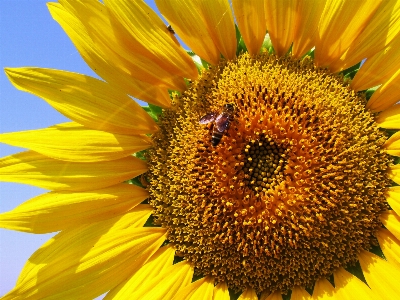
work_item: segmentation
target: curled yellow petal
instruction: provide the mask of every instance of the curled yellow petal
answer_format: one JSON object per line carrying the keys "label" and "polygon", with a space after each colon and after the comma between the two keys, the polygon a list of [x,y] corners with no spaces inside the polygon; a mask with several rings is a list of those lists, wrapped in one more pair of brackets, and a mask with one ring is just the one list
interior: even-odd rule
{"label": "curled yellow petal", "polygon": [[385,151],[389,154],[395,156],[400,156],[400,132],[397,132],[394,134],[385,142],[384,147]]}
{"label": "curled yellow petal", "polygon": [[151,278],[157,277],[160,273],[172,266],[173,261],[174,257],[175,251],[172,246],[164,246],[151,256],[144,266],[142,266],[139,270],[127,279],[122,282],[108,293],[104,299],[106,300],[111,299],[120,300],[132,298],[131,297],[139,287],[144,284]]}
{"label": "curled yellow petal", "polygon": [[[369,58],[388,45],[391,41],[397,37],[400,31],[400,2],[397,0],[386,0],[380,1],[380,5],[369,22],[367,24],[364,29],[353,42],[350,47],[330,68],[334,72],[351,67],[365,58]],[[356,4],[358,1],[351,1]],[[360,15],[353,15],[357,18]],[[379,74],[374,74],[378,77],[379,77]]]}
{"label": "curled yellow petal", "polygon": [[256,293],[254,289],[250,288],[248,288],[239,296],[238,300],[258,300],[257,294]]}
{"label": "curled yellow petal", "polygon": [[[44,233],[53,232],[75,227],[84,224],[88,224],[105,220],[128,212],[149,196],[148,192],[138,186],[126,184],[119,184],[102,189],[83,192],[50,192],[33,198],[21,204],[11,211],[0,214],[0,227],[15,230],[33,233]],[[146,221],[152,209],[142,204],[140,211]]]}
{"label": "curled yellow petal", "polygon": [[395,213],[394,211],[390,210],[383,212],[380,217],[380,219],[385,227],[400,241],[400,216]]}
{"label": "curled yellow petal", "polygon": [[400,215],[400,187],[398,186],[393,186],[395,187],[390,187],[387,192],[388,193],[387,200],[387,201],[391,207],[397,214],[398,215]]}
{"label": "curled yellow petal", "polygon": [[356,277],[350,273],[345,270],[345,269],[341,267],[334,271],[335,295],[336,299],[350,300],[357,299],[373,300],[378,298],[376,293],[373,292],[366,284]]}
{"label": "curled yellow petal", "polygon": [[372,96],[369,100],[366,106],[369,109],[376,112],[386,110],[390,108],[399,101],[400,97],[400,70],[399,70],[375,91]]}
{"label": "curled yellow petal", "polygon": [[320,19],[319,28],[319,37],[316,41],[315,61],[318,66],[328,66],[340,58],[352,44],[356,38],[364,29],[373,16],[381,1],[374,0],[362,1],[362,2],[351,0],[344,0],[342,1],[327,1]]}
{"label": "curled yellow petal", "polygon": [[141,100],[163,107],[169,107],[171,103],[168,92],[166,88],[147,83],[140,80],[136,80],[127,72],[120,68],[116,68],[113,61],[108,58],[106,54],[102,52],[100,48],[91,40],[90,35],[79,19],[78,19],[58,3],[48,3],[49,10],[52,16],[60,25],[68,35],[82,57],[89,66],[101,77],[114,87]]}
{"label": "curled yellow petal", "polygon": [[145,48],[149,52],[144,54],[149,55],[165,68],[177,74],[188,78],[195,79],[198,75],[196,67],[188,54],[177,44],[176,40],[172,39],[165,25],[155,12],[143,1],[113,0],[104,0],[106,6],[110,11],[118,20],[125,29],[130,33],[136,44],[142,45],[141,49]]}
{"label": "curled yellow petal", "polygon": [[230,297],[228,288],[226,283],[224,282],[219,282],[214,288],[213,296],[213,300],[230,300]]}
{"label": "curled yellow petal", "polygon": [[52,159],[32,151],[27,151],[8,156],[0,159],[0,181],[24,183],[51,190],[87,191],[106,187],[114,185],[135,177],[147,171],[147,163],[134,157],[128,157],[112,161],[89,163],[84,163],[66,162]]}
{"label": "curled yellow petal", "polygon": [[268,32],[272,42],[275,52],[279,57],[287,53],[293,41],[294,37],[294,33],[296,18],[297,1],[293,0],[270,0],[265,2],[265,9],[267,26]]}
{"label": "curled yellow petal", "polygon": [[[374,254],[364,250],[362,250],[358,256],[361,267],[365,278],[368,284],[373,292],[378,295],[384,295],[388,299],[395,299],[398,297],[400,290],[399,291],[398,279],[400,275],[400,271],[398,267],[394,264],[392,264]],[[377,299],[376,297],[372,299]]]}
{"label": "curled yellow petal", "polygon": [[155,123],[147,113],[134,101],[125,94],[115,88],[104,82],[91,77],[75,73],[50,69],[36,68],[6,68],[6,74],[15,87],[21,90],[29,92],[42,98],[54,108],[61,113],[72,120],[89,128],[120,134],[133,135],[157,132],[158,128]]}
{"label": "curled yellow petal", "polygon": [[131,222],[131,214],[127,214],[122,217],[118,217],[106,221],[85,226],[80,226],[73,229],[61,232],[47,242],[33,254],[24,267],[14,289],[5,295],[3,299],[92,299],[111,289],[122,281],[128,276],[139,269],[158,249],[165,239],[166,230],[162,228],[138,228],[130,226]]}
{"label": "curled yellow petal", "polygon": [[379,242],[380,247],[385,257],[388,261],[388,262],[392,264],[396,264],[399,269],[400,267],[400,242],[389,230],[382,228],[378,230],[376,235]]}
{"label": "curled yellow petal", "polygon": [[305,0],[297,2],[296,15],[296,20],[293,37],[293,42],[292,53],[295,58],[300,58],[315,46],[318,33],[318,26],[322,12],[324,8],[326,0]]}
{"label": "curled yellow petal", "polygon": [[183,299],[192,300],[204,299],[205,300],[212,300],[213,298],[214,280],[210,277],[205,277],[203,278],[198,280],[190,284],[184,288],[179,291],[173,298],[175,300],[179,300]]}
{"label": "curled yellow petal", "polygon": [[145,299],[160,300],[171,299],[180,291],[186,286],[190,284],[193,275],[194,269],[187,261],[183,261],[163,270],[158,276],[151,278],[147,280],[139,287],[135,291],[132,295],[131,294],[132,299]]}
{"label": "curled yellow petal", "polygon": [[232,4],[234,12],[239,29],[248,51],[252,55],[257,55],[260,51],[266,32],[265,7],[265,1],[261,0],[233,0]]}
{"label": "curled yellow petal", "polygon": [[150,147],[152,143],[150,138],[145,135],[136,135],[138,136],[116,134],[90,129],[76,123],[63,123],[45,129],[33,130],[19,132],[0,134],[0,142],[19,147],[31,149],[48,157],[64,161],[81,162],[89,162],[108,161],[122,158]]}

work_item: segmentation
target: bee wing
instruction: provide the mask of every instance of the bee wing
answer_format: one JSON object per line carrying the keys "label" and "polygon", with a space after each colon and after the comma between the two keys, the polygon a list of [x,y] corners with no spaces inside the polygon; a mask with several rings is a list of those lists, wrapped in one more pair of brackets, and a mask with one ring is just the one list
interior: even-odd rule
{"label": "bee wing", "polygon": [[215,120],[216,114],[213,112],[211,112],[207,114],[202,117],[199,121],[200,124],[206,124],[211,122]]}
{"label": "bee wing", "polygon": [[218,115],[215,121],[216,127],[219,132],[223,132],[228,128],[229,122],[229,115],[224,113]]}

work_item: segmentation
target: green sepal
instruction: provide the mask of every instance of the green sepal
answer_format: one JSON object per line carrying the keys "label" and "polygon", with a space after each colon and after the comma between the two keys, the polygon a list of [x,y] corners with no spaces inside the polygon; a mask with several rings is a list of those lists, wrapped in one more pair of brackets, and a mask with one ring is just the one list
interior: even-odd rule
{"label": "green sepal", "polygon": [[231,300],[237,300],[239,298],[242,293],[243,292],[236,292],[233,290],[229,288],[228,289],[230,297]]}
{"label": "green sepal", "polygon": [[344,79],[353,79],[356,74],[358,71],[361,65],[361,61],[353,66],[347,69],[340,72],[339,74],[342,74],[344,77]]}
{"label": "green sepal", "polygon": [[142,108],[151,116],[154,121],[158,122],[158,117],[162,112],[162,108],[152,104],[148,104],[148,106],[143,106]]}
{"label": "green sepal", "polygon": [[144,187],[140,181],[139,176],[136,177],[132,179],[128,180],[127,181],[128,184],[132,184],[138,186],[142,188],[144,188]]}
{"label": "green sepal", "polygon": [[185,51],[190,55],[199,73],[200,74],[203,69],[208,69],[209,63],[204,60],[197,55],[192,51],[190,50]]}
{"label": "green sepal", "polygon": [[162,227],[159,225],[154,224],[154,216],[152,215],[150,215],[143,227]]}
{"label": "green sepal", "polygon": [[365,277],[364,277],[362,269],[360,263],[359,264],[358,260],[354,266],[348,266],[344,269],[353,275],[355,276],[362,281],[367,284]]}
{"label": "green sepal", "polygon": [[306,53],[302,58],[309,57],[313,59],[314,61],[315,55],[315,47],[313,48]]}
{"label": "green sepal", "polygon": [[365,91],[365,95],[367,100],[369,100],[372,96],[375,91],[380,87],[378,86],[371,88]]}
{"label": "green sepal", "polygon": [[236,56],[239,56],[239,54],[244,53],[248,51],[244,41],[239,30],[238,26],[235,23],[236,35],[237,43],[237,47]]}
{"label": "green sepal", "polygon": [[267,32],[264,38],[264,40],[262,44],[262,49],[266,49],[267,50],[269,54],[273,54],[274,53],[274,49],[269,35]]}
{"label": "green sepal", "polygon": [[292,291],[290,289],[287,294],[282,294],[282,299],[285,300],[290,300],[291,298]]}

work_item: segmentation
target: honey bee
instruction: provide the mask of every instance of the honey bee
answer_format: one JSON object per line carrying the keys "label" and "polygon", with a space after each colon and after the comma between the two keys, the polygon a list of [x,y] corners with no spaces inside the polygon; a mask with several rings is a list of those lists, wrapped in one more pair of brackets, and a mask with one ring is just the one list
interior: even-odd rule
{"label": "honey bee", "polygon": [[230,123],[233,119],[234,112],[235,110],[234,105],[229,103],[224,105],[220,113],[210,112],[203,116],[199,121],[200,124],[206,124],[211,122],[215,122],[214,123],[211,139],[211,143],[213,147],[217,146],[221,140],[225,132],[229,127]]}

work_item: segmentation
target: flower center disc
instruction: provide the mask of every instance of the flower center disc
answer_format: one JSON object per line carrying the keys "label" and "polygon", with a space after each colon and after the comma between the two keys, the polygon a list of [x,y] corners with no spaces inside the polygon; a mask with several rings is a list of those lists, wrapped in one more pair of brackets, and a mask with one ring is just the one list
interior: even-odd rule
{"label": "flower center disc", "polygon": [[[244,53],[236,61],[224,62],[206,71],[180,96],[174,97],[172,108],[163,112],[160,122],[160,130],[153,138],[156,146],[149,152],[149,189],[156,223],[168,229],[168,238],[181,256],[193,263],[198,273],[215,276],[216,281],[225,281],[231,289],[240,290],[251,287],[258,291],[285,291],[296,286],[311,286],[317,279],[332,274],[335,268],[355,263],[360,250],[370,248],[375,242],[374,232],[380,227],[379,214],[387,208],[384,192],[391,183],[386,174],[390,159],[381,149],[386,137],[376,126],[372,114],[365,110],[365,101],[347,86],[340,77],[317,68],[307,59],[300,61],[263,54],[252,58]],[[235,106],[228,119],[228,126],[217,145],[213,147],[212,138],[220,121],[216,117],[222,115],[227,104]],[[199,120],[206,115],[215,117],[208,124],[199,124]]]}

